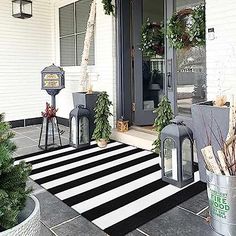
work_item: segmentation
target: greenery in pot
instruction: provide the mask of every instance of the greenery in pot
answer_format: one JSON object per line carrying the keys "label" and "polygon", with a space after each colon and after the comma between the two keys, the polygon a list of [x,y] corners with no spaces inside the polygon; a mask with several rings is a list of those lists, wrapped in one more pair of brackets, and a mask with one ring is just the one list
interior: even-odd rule
{"label": "greenery in pot", "polygon": [[95,124],[96,126],[93,134],[93,138],[97,141],[101,140],[102,139],[108,142],[111,134],[111,130],[112,128],[110,124],[108,119],[110,115],[111,117],[112,115],[110,112],[110,107],[112,104],[112,103],[109,99],[109,94],[108,96],[107,92],[101,92],[98,96],[98,98],[96,102],[95,113]]}
{"label": "greenery in pot", "polygon": [[16,148],[15,144],[10,140],[14,135],[14,133],[10,131],[10,127],[8,123],[4,121],[4,115],[0,113],[0,231],[6,229],[12,228],[13,226],[17,225],[18,221],[18,216],[21,210],[24,208],[27,197],[31,190],[26,187],[26,182],[31,171],[31,166],[21,161],[19,165],[14,165],[14,160],[12,156],[13,152]]}
{"label": "greenery in pot", "polygon": [[156,153],[160,153],[160,144],[161,146],[160,135],[161,131],[166,125],[170,124],[170,122],[173,118],[173,113],[171,107],[171,105],[167,97],[165,96],[163,96],[158,106],[154,111],[157,115],[157,116],[155,119],[153,127],[155,128],[155,131],[157,131],[157,138],[153,143],[154,148],[152,150],[156,152]]}

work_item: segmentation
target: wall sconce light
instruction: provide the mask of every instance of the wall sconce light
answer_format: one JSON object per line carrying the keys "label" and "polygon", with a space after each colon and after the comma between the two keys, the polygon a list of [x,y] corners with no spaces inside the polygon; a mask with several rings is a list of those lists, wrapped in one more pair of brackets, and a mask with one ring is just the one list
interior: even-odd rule
{"label": "wall sconce light", "polygon": [[24,19],[27,18],[31,18],[32,16],[32,1],[28,0],[12,0],[12,16],[16,18]]}

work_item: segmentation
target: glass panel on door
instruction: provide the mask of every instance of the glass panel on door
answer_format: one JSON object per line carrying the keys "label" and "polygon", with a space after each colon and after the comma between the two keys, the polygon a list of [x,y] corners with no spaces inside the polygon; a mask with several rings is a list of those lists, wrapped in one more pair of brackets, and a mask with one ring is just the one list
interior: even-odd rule
{"label": "glass panel on door", "polygon": [[[191,115],[191,104],[201,102],[206,100],[206,53],[205,46],[188,48],[182,49],[176,49],[176,73],[177,95],[177,106],[179,114],[187,115]],[[201,0],[176,0],[176,10],[178,11],[182,9],[187,8],[193,7],[205,3]]]}
{"label": "glass panel on door", "polygon": [[164,0],[162,0],[155,2],[152,0],[143,0],[143,18],[142,16],[143,23],[143,27],[148,21],[150,26],[149,32],[153,30],[156,40],[152,41],[146,40],[142,34],[142,48],[144,48],[144,42],[152,44],[153,51],[147,50],[144,49],[142,55],[142,67],[143,102],[143,110],[149,110],[153,111],[157,107],[160,100],[163,95],[164,77],[164,71],[165,67],[164,62],[164,35],[160,38],[159,30],[163,23],[164,15]]}

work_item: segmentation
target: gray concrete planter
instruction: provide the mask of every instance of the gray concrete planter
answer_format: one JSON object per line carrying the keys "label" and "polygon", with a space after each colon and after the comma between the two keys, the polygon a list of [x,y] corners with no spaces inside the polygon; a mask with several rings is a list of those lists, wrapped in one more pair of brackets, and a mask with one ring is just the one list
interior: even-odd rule
{"label": "gray concrete planter", "polygon": [[202,148],[208,145],[210,140],[214,150],[216,151],[220,149],[220,146],[217,140],[221,140],[221,134],[225,141],[228,131],[229,123],[229,107],[214,107],[212,101],[205,102],[197,104],[193,104],[191,110],[192,110],[193,132],[194,137],[196,145],[198,161],[201,181],[206,182],[206,172],[205,165],[201,151]]}
{"label": "gray concrete planter", "polygon": [[22,210],[19,216],[19,224],[12,228],[4,231],[0,232],[0,236],[39,236],[40,234],[40,207],[39,202],[37,198],[33,196],[30,196],[27,200],[25,208]]}

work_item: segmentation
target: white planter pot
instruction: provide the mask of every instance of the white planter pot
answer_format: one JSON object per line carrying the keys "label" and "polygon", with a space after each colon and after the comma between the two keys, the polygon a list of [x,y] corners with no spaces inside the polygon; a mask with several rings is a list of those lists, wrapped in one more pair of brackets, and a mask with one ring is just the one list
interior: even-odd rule
{"label": "white planter pot", "polygon": [[107,141],[104,139],[99,139],[101,140],[97,140],[97,145],[101,148],[105,148],[107,145]]}
{"label": "white planter pot", "polygon": [[31,195],[27,200],[27,202],[26,206],[20,214],[19,219],[20,223],[14,227],[10,229],[0,232],[0,236],[39,236],[40,234],[40,207],[39,202],[37,198]]}

